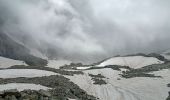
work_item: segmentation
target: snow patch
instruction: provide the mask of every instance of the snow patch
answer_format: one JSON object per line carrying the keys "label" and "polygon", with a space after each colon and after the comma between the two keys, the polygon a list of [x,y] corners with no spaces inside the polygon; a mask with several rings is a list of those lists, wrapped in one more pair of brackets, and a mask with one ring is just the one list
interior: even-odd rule
{"label": "snow patch", "polygon": [[38,77],[47,76],[56,75],[57,73],[52,72],[48,71],[33,69],[3,69],[5,70],[0,70],[0,78],[11,78],[24,77],[28,77],[29,78],[34,77]]}
{"label": "snow patch", "polygon": [[18,91],[22,91],[27,89],[34,90],[40,90],[41,89],[46,90],[50,89],[50,88],[40,85],[35,84],[21,83],[11,83],[7,84],[0,84],[0,91],[8,90],[13,89],[17,89]]}
{"label": "snow patch", "polygon": [[159,59],[152,57],[137,56],[129,56],[127,57],[117,57],[111,58],[103,62],[98,65],[97,66],[101,67],[109,65],[117,65],[124,66],[128,66],[132,68],[139,68],[150,65],[155,64],[161,64],[165,62],[159,60]]}
{"label": "snow patch", "polygon": [[16,60],[11,59],[3,57],[0,57],[0,68],[8,68],[15,65],[26,65],[28,64],[24,64],[26,63],[24,61]]}
{"label": "snow patch", "polygon": [[83,70],[91,68],[92,67],[76,67],[76,69],[81,70]]}

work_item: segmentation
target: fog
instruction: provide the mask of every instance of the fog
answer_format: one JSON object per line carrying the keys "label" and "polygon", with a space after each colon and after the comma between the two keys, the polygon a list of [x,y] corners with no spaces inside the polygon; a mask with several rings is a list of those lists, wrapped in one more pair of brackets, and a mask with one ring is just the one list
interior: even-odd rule
{"label": "fog", "polygon": [[49,57],[53,58],[62,59],[70,59],[72,60],[92,62],[108,57],[120,54],[122,55],[143,52],[141,53],[160,52],[170,48],[170,32],[170,14],[169,10],[170,0],[0,0],[0,29],[7,34],[12,38],[18,42],[24,45],[32,50],[37,50]]}

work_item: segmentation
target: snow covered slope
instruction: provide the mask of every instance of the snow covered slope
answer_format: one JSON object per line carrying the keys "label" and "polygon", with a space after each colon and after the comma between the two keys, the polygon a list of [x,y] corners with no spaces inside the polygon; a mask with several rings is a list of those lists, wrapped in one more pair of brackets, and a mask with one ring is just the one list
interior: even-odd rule
{"label": "snow covered slope", "polygon": [[158,58],[151,57],[137,56],[129,56],[125,57],[114,57],[107,60],[103,62],[96,66],[101,66],[99,67],[110,65],[117,65],[124,66],[128,66],[132,68],[139,68],[149,65],[155,64],[159,64],[164,63],[164,62],[157,59]]}
{"label": "snow covered slope", "polygon": [[0,56],[0,68],[6,68],[16,65],[26,65],[24,61],[16,60],[11,59],[3,57]]}
{"label": "snow covered slope", "polygon": [[28,78],[33,77],[40,77],[45,76],[56,75],[56,73],[48,71],[33,69],[7,69],[3,70],[0,70],[0,78],[10,78],[25,77],[30,77]]}
{"label": "snow covered slope", "polygon": [[68,60],[48,60],[48,63],[46,67],[55,68],[55,69],[59,69],[59,67],[66,65],[68,65],[72,62]]}
{"label": "snow covered slope", "polygon": [[10,83],[8,84],[1,84],[0,87],[0,91],[8,90],[13,89],[17,89],[18,91],[22,91],[27,89],[34,90],[40,90],[41,89],[46,90],[50,89],[50,88],[40,85],[35,84],[21,83]]}
{"label": "snow covered slope", "polygon": [[[106,69],[98,69],[88,70],[82,71],[86,74],[82,75],[66,76],[68,78],[73,82],[75,83],[83,89],[88,93],[97,97],[101,99],[99,100],[166,100],[166,98],[168,95],[169,88],[166,86],[168,82],[169,84],[170,78],[170,70],[164,70],[156,72],[153,73],[156,75],[160,75],[164,78],[150,78],[142,77],[144,78],[139,77],[126,79],[124,78],[122,78],[118,75],[122,72],[114,70],[113,70],[109,68],[104,68]],[[100,74],[104,76],[105,77],[104,79],[107,83],[108,84],[98,85],[92,83],[94,83],[89,74],[91,74],[95,75]]]}

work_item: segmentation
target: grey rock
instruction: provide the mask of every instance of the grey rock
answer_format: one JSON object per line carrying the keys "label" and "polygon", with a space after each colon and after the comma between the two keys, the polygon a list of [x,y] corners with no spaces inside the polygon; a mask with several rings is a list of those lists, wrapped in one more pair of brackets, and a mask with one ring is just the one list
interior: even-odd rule
{"label": "grey rock", "polygon": [[11,97],[11,100],[17,100],[17,99],[13,94]]}
{"label": "grey rock", "polygon": [[41,89],[40,91],[39,89],[39,94],[43,95],[41,96],[49,97],[52,95],[47,91]]}
{"label": "grey rock", "polygon": [[17,97],[20,97],[21,95],[16,89],[12,89],[10,90],[5,90],[4,93],[5,96],[8,95],[12,96],[13,95]]}

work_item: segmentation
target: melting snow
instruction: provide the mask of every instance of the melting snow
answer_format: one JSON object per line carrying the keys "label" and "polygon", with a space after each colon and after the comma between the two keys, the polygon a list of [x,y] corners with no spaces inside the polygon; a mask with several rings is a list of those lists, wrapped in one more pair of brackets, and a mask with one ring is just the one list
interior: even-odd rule
{"label": "melting snow", "polygon": [[[88,93],[95,96],[100,98],[100,100],[165,100],[168,95],[169,88],[166,85],[169,83],[170,79],[170,70],[166,70],[154,72],[154,74],[163,76],[163,78],[148,78],[144,77],[142,78],[140,77],[127,79],[121,78],[120,77],[118,74],[120,74],[120,71],[113,70],[108,68],[105,69],[99,69],[87,70],[83,72],[86,74],[82,75],[66,76],[64,77],[66,77],[86,91]],[[106,77],[106,78],[103,79],[108,83],[105,85],[94,85],[92,79],[91,81],[91,77],[88,75],[89,73],[95,75],[100,74]],[[120,80],[116,79],[119,78],[120,78]]]}
{"label": "melting snow", "polygon": [[21,83],[11,83],[7,84],[0,84],[0,91],[8,90],[13,89],[17,89],[18,91],[22,91],[27,89],[34,90],[40,90],[41,89],[46,90],[50,89],[50,88],[40,85],[35,84]]}
{"label": "melting snow", "polygon": [[10,78],[25,77],[40,77],[45,76],[56,75],[56,73],[48,71],[33,69],[6,69],[4,70],[0,70],[0,78]]}
{"label": "melting snow", "polygon": [[132,68],[139,68],[149,65],[155,64],[159,64],[164,63],[164,62],[157,59],[158,58],[151,57],[137,56],[131,56],[127,57],[117,57],[111,58],[105,61],[98,65],[99,67],[102,66],[113,65],[128,66]]}
{"label": "melting snow", "polygon": [[24,61],[16,60],[11,59],[3,57],[0,57],[0,68],[8,68],[15,65],[26,65]]}

